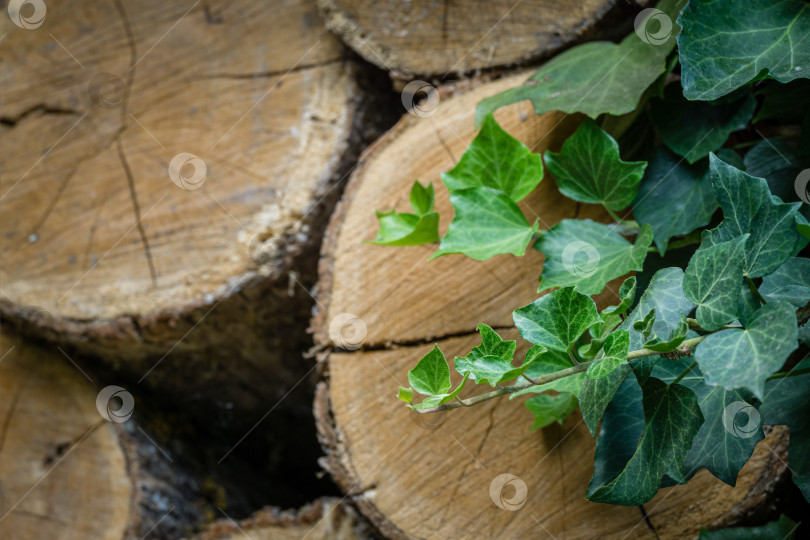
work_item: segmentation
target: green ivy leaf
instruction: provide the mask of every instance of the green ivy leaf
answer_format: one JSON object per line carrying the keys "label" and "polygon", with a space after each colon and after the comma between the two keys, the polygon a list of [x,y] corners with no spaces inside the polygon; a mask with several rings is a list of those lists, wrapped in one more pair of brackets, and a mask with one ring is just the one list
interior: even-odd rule
{"label": "green ivy leaf", "polygon": [[810,322],[808,322],[799,329],[798,338],[801,342],[810,347]]}
{"label": "green ivy leaf", "polygon": [[564,219],[543,234],[534,247],[545,255],[539,290],[575,284],[580,292],[588,295],[599,294],[608,282],[629,272],[642,270],[648,247],[652,241],[652,229],[646,225],[641,228],[634,244],[632,244],[606,225],[589,220]]}
{"label": "green ivy leaf", "polygon": [[[771,119],[777,119],[793,123],[810,108],[810,81],[803,79],[798,79],[786,84],[775,81],[769,81],[763,88],[756,90],[755,94],[763,98],[762,105],[753,119],[753,123]],[[757,173],[753,176],[762,176]]]}
{"label": "green ivy leaf", "polygon": [[605,377],[610,374],[622,364],[626,362],[630,344],[629,331],[621,329],[607,336],[604,345],[604,357],[597,359],[594,363],[590,365],[586,373],[588,378],[595,379],[600,379]]}
{"label": "green ivy leaf", "polygon": [[601,321],[594,302],[591,298],[579,292],[573,287],[566,287],[552,292],[513,312],[513,319],[523,338],[532,343],[553,350],[564,352],[570,351],[573,345],[588,328]]}
{"label": "green ivy leaf", "polygon": [[501,128],[490,114],[485,117],[480,131],[464,153],[458,164],[450,171],[442,174],[442,180],[451,192],[483,186],[499,190],[516,202],[520,201],[533,191],[543,178],[542,156],[532,153],[528,147]]}
{"label": "green ivy leaf", "polygon": [[701,528],[699,540],[794,540],[798,525],[782,514],[778,521],[772,522],[762,526],[729,528],[715,531],[710,531],[704,528]]}
{"label": "green ivy leaf", "polygon": [[534,414],[534,422],[530,429],[535,430],[545,427],[555,422],[562,423],[578,405],[578,401],[576,397],[568,392],[555,395],[545,394],[540,394],[531,398],[525,402],[525,406]]}
{"label": "green ivy leaf", "polygon": [[[810,375],[800,375],[770,380],[766,385],[766,391],[760,411],[763,423],[767,424],[788,425],[790,430],[788,453],[789,468],[792,473],[794,482],[801,490],[806,500],[810,501],[810,403],[807,398],[807,389],[810,384]],[[810,359],[805,359],[796,366],[795,370],[806,369],[810,368]]]}
{"label": "green ivy leaf", "polygon": [[409,388],[399,387],[397,398],[409,404],[413,403],[413,389]]}
{"label": "green ivy leaf", "polygon": [[444,355],[436,344],[433,349],[419,360],[416,366],[408,372],[408,379],[410,384],[413,389],[421,394],[429,396],[436,396],[448,393],[451,387],[449,367]]}
{"label": "green ivy leaf", "polygon": [[[494,386],[498,383],[516,378],[521,373],[513,374],[517,369],[512,365],[516,344],[515,340],[505,341],[490,327],[484,324],[478,324],[478,330],[481,335],[482,344],[473,348],[467,356],[455,358],[455,370],[462,374],[469,374],[470,378],[479,384],[486,383]],[[508,380],[504,377],[509,375]]]}
{"label": "green ivy leaf", "polygon": [[[665,475],[679,483],[686,482],[683,464],[693,440],[704,420],[697,402],[697,397],[692,390],[679,384],[667,384],[654,377],[648,377],[641,385],[643,396],[642,400],[644,427],[635,452],[614,478],[600,478],[595,474],[589,487],[586,497],[593,502],[628,505],[642,504],[654,496]],[[619,435],[615,433],[606,433],[604,425],[599,438]]]}
{"label": "green ivy leaf", "polygon": [[748,322],[745,329],[726,329],[710,335],[697,346],[695,357],[705,376],[707,383],[729,389],[745,388],[753,392],[758,399],[763,400],[765,380],[782,366],[790,353],[797,348],[797,326],[795,310],[791,305],[785,302],[769,302],[758,310]]}
{"label": "green ivy leaf", "polygon": [[586,119],[572,136],[565,141],[559,154],[547,150],[544,155],[547,167],[554,176],[561,193],[569,198],[580,202],[601,204],[612,210],[620,210],[629,206],[635,197],[646,166],[646,162],[625,162],[620,159],[619,148],[615,140],[590,119]]}
{"label": "green ivy leaf", "polygon": [[[726,390],[720,387],[707,385],[699,368],[695,367],[679,383],[695,392],[702,413],[705,420],[697,434],[684,464],[687,479],[692,477],[699,470],[704,467],[722,481],[732,486],[736,484],[737,474],[751,456],[758,441],[764,438],[761,423],[756,423],[755,407],[747,404],[754,402],[753,395],[744,390]],[[668,383],[678,377],[685,368],[685,363],[678,361],[658,362],[653,371],[652,375]],[[747,411],[752,411],[753,426],[749,425]],[[740,425],[734,421],[746,419],[746,424]],[[737,427],[728,430],[726,424]]]}
{"label": "green ivy leaf", "polygon": [[441,241],[439,249],[431,258],[454,253],[460,253],[479,261],[488,259],[496,255],[510,253],[521,257],[532,238],[538,230],[538,224],[530,225],[514,201],[500,191],[485,186],[452,192],[449,199],[455,210],[455,215],[445,236]]}
{"label": "green ivy leaf", "polygon": [[655,334],[644,342],[644,348],[661,353],[675,350],[685,339],[688,333],[689,329],[684,317],[679,324],[670,331],[667,338],[662,338]]}
{"label": "green ivy leaf", "polygon": [[715,245],[750,233],[745,249],[744,274],[749,277],[761,277],[770,273],[780,266],[791,255],[798,241],[795,217],[801,203],[785,204],[772,197],[765,180],[753,177],[711,155],[710,165],[715,193],[722,209],[725,218],[717,228],[703,233],[704,245]]}
{"label": "green ivy leaf", "polygon": [[439,214],[432,212],[434,201],[434,189],[431,183],[425,187],[415,180],[410,193],[410,204],[417,214],[405,213],[398,213],[393,210],[386,212],[377,211],[376,215],[380,224],[379,232],[372,244],[390,246],[409,246],[435,242],[439,241],[438,225],[439,221]]}
{"label": "green ivy leaf", "polygon": [[677,38],[681,65],[681,79],[685,96],[691,100],[711,100],[719,98],[752,81],[760,79],[767,75],[783,83],[810,76],[810,48],[802,45],[810,33],[810,7],[804,2],[792,0],[748,0],[744,2],[729,0],[718,0],[709,2],[690,2],[678,19],[678,24],[684,28]]}
{"label": "green ivy leaf", "polygon": [[707,330],[715,330],[734,320],[738,316],[739,293],[743,274],[744,248],[749,235],[745,234],[732,240],[707,247],[701,246],[692,257],[686,270],[684,280],[684,293],[689,300],[697,305],[696,318],[701,327]]}
{"label": "green ivy leaf", "polygon": [[635,299],[636,291],[636,285],[637,281],[635,276],[631,276],[624,281],[620,287],[619,292],[620,303],[615,306],[610,306],[604,309],[601,313],[603,315],[622,315],[631,307]]}
{"label": "green ivy leaf", "polygon": [[757,103],[753,96],[749,94],[735,101],[714,104],[703,101],[688,101],[683,95],[680,85],[670,84],[664,89],[664,99],[652,101],[651,119],[666,146],[692,164],[720,148],[732,132],[745,129],[752,117]]}
{"label": "green ivy leaf", "polygon": [[[532,379],[574,366],[567,353],[553,350],[549,351],[542,347],[535,345],[528,350],[524,364],[528,366],[523,374]],[[544,384],[531,386],[523,390],[510,394],[510,400],[521,395],[539,393],[551,390],[561,393],[568,392],[579,398],[580,391],[585,373],[580,373]]]}
{"label": "green ivy leaf", "polygon": [[433,210],[435,198],[435,192],[432,182],[426,186],[424,186],[417,181],[415,181],[411,190],[409,200],[412,207],[418,215],[424,215],[429,213]]}
{"label": "green ivy leaf", "polygon": [[[635,110],[644,93],[666,70],[666,59],[676,43],[674,37],[680,29],[673,24],[672,32],[663,42],[654,44],[642,41],[636,33],[631,33],[618,44],[607,42],[588,42],[572,48],[556,56],[532,75],[524,86],[511,89],[481,101],[476,110],[476,124],[480,123],[486,115],[501,107],[527,99],[531,100],[537,114],[555,110],[571,113],[581,112],[594,119],[604,113],[619,116]],[[668,14],[672,21],[685,2],[681,0],[665,0],[658,3],[657,8]]]}
{"label": "green ivy leaf", "polygon": [[809,239],[810,239],[810,225],[802,223],[797,223],[797,230],[805,237]]}
{"label": "green ivy leaf", "polygon": [[810,259],[793,257],[788,259],[770,275],[764,277],[759,292],[768,299],[785,301],[797,307],[802,307],[810,301]]}

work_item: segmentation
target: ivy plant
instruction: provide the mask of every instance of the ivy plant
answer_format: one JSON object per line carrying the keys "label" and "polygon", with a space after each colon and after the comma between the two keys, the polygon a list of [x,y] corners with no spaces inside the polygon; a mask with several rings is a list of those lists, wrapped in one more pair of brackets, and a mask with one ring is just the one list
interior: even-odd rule
{"label": "ivy plant", "polygon": [[[399,389],[399,398],[420,414],[437,414],[503,397],[525,400],[528,428],[541,429],[579,410],[596,444],[593,477],[582,493],[592,502],[641,505],[663,488],[686,482],[703,467],[731,486],[763,436],[763,423],[790,426],[789,466],[799,490],[810,500],[810,408],[805,394],[810,382],[810,257],[810,212],[805,183],[796,180],[810,162],[810,48],[799,45],[810,36],[810,5],[796,0],[690,1],[663,0],[657,6],[672,23],[672,34],[654,39],[636,31],[618,43],[596,42],[575,46],[544,65],[524,85],[483,100],[475,113],[480,130],[456,166],[440,177],[455,212],[444,236],[439,233],[433,186],[414,183],[410,199],[414,213],[378,212],[381,228],[375,243],[395,246],[437,244],[434,257],[463,255],[480,261],[497,256],[523,256],[529,247],[544,253],[537,300],[512,311],[521,342],[506,340],[486,324],[478,325],[481,343],[451,363],[435,344],[409,372],[409,387]],[[529,99],[537,112],[583,113],[583,121],[557,152],[535,153],[499,126],[492,113],[501,106]],[[544,230],[518,206],[543,181],[553,181],[562,195],[581,204],[601,205],[612,220],[607,223],[570,217]],[[600,307],[591,296],[602,293],[611,281],[624,277],[613,306]],[[701,538],[735,538],[746,531],[705,532]],[[451,385],[451,368],[461,376],[459,385]],[[791,524],[783,519],[769,528],[781,530]]]}

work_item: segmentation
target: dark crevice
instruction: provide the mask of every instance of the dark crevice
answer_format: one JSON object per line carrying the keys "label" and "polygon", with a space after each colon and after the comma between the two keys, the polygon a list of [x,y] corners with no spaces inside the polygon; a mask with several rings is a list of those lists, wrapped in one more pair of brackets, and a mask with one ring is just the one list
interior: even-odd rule
{"label": "dark crevice", "polygon": [[643,505],[639,505],[638,507],[644,521],[649,530],[652,532],[656,539],[661,540],[653,525],[647,512]]}
{"label": "dark crevice", "polygon": [[41,115],[77,115],[81,114],[80,112],[75,110],[49,106],[44,104],[38,104],[33,106],[32,106],[13,117],[0,117],[0,125],[8,127],[14,127],[20,122],[29,116],[39,113]]}
{"label": "dark crevice", "polygon": [[[378,351],[382,351],[399,348],[424,346],[435,342],[444,341],[449,339],[466,337],[478,334],[478,329],[472,329],[449,333],[431,337],[412,340],[403,340],[401,341],[391,340],[384,343],[364,344],[361,350],[371,352]],[[504,326],[495,325],[490,327],[496,331],[509,331],[514,329],[514,325]],[[345,352],[347,350],[336,347],[331,350],[336,353]]]}

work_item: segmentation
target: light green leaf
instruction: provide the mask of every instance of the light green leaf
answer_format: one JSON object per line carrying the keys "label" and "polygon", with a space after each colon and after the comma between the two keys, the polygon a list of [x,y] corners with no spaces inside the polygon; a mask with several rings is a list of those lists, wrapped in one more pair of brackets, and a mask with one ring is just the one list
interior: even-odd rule
{"label": "light green leaf", "polygon": [[738,100],[713,104],[702,101],[689,101],[684,97],[680,85],[670,84],[664,90],[664,100],[652,100],[651,118],[666,146],[692,164],[720,148],[732,132],[745,129],[752,117],[757,103],[753,96],[749,94]]}
{"label": "light green leaf", "polygon": [[[590,501],[627,505],[642,504],[654,496],[665,475],[678,483],[686,482],[683,464],[694,438],[704,421],[694,392],[681,384],[667,384],[654,377],[650,377],[642,384],[644,427],[635,452],[614,478],[599,478],[594,475],[586,496]],[[600,438],[607,435],[603,427]]]}
{"label": "light green leaf", "polygon": [[655,334],[644,342],[644,348],[661,353],[675,350],[686,338],[689,328],[683,317],[680,322],[676,327],[671,329],[666,338],[662,338]]}
{"label": "light green leaf", "polygon": [[793,540],[799,525],[790,520],[787,516],[781,515],[778,521],[772,522],[761,526],[747,527],[736,527],[712,531],[702,528],[700,532],[699,540]]}
{"label": "light green leaf", "polygon": [[633,271],[640,271],[652,240],[652,228],[643,225],[633,245],[606,225],[589,220],[565,219],[560,222],[544,233],[534,247],[545,255],[539,290],[570,285],[576,285],[579,291],[588,295],[599,294],[609,281]]}
{"label": "light green leaf", "polygon": [[[527,353],[524,365],[529,365],[523,374],[532,379],[572,367],[573,363],[567,353],[553,350],[548,351],[544,348],[534,345]],[[545,384],[531,386],[523,390],[511,394],[510,399],[522,395],[539,393],[552,390],[562,393],[567,391],[578,398],[585,373],[577,373],[577,374],[559,379]]]}
{"label": "light green leaf", "polygon": [[464,153],[458,164],[450,171],[442,174],[442,180],[451,192],[483,186],[499,190],[516,202],[526,197],[539,183],[543,177],[542,158],[539,154],[535,154],[525,145],[502,129],[491,115],[487,115],[478,134]]}
{"label": "light green leaf", "polygon": [[773,198],[764,179],[753,177],[711,155],[710,160],[711,174],[716,196],[722,209],[725,218],[717,228],[703,233],[703,243],[707,246],[729,241],[746,234],[750,234],[745,247],[744,274],[749,277],[761,277],[770,273],[777,268],[791,255],[798,240],[795,217],[801,203],[785,204]]}
{"label": "light green leaf", "polygon": [[513,319],[523,338],[536,345],[567,353],[580,336],[591,326],[601,321],[594,302],[591,298],[579,292],[573,287],[567,287],[552,292],[513,312]]}
{"label": "light green leaf", "polygon": [[[486,383],[494,386],[498,383],[516,378],[520,373],[513,375],[511,373],[517,369],[512,365],[516,344],[515,340],[505,341],[490,327],[484,324],[478,324],[478,330],[481,335],[482,344],[473,348],[467,356],[455,358],[455,370],[462,374],[469,374],[470,378],[479,384]],[[508,373],[512,376],[508,379],[503,379]]]}
{"label": "light green leaf", "polygon": [[578,405],[577,398],[571,394],[566,392],[555,395],[545,394],[540,394],[531,398],[525,402],[525,406],[534,414],[534,422],[530,429],[535,430],[545,427],[555,422],[562,423]]}
{"label": "light green leaf", "polygon": [[797,223],[797,230],[805,237],[809,239],[810,239],[810,225],[801,223]]}
{"label": "light green leaf", "polygon": [[744,248],[749,235],[745,234],[732,240],[707,247],[701,246],[692,257],[686,270],[684,280],[684,293],[689,300],[697,305],[696,318],[701,327],[707,330],[716,330],[737,318],[740,288],[743,274]]}
{"label": "light green leaf", "polygon": [[449,199],[455,210],[455,215],[445,236],[441,241],[439,249],[431,258],[454,253],[460,253],[476,260],[485,260],[499,254],[510,253],[519,256],[523,255],[527,246],[538,229],[537,223],[530,225],[514,201],[498,190],[486,187],[479,187],[452,192]]}
{"label": "light green leaf", "polygon": [[444,355],[436,344],[433,349],[419,360],[416,366],[408,372],[408,379],[410,384],[413,389],[421,394],[431,396],[436,396],[448,393],[451,387],[449,367]]}
{"label": "light green leaf", "polygon": [[[810,385],[810,375],[801,375],[774,379],[767,382],[764,399],[760,410],[763,423],[767,424],[788,425],[790,430],[790,437],[788,451],[788,465],[793,477],[794,482],[800,489],[805,499],[810,501],[810,402],[807,398],[807,389]],[[794,370],[806,369],[810,368],[810,359],[805,359],[796,366]]]}
{"label": "light green leaf", "polygon": [[634,302],[636,293],[636,283],[637,281],[635,276],[631,276],[624,281],[620,287],[619,292],[620,304],[614,306],[610,306],[601,311],[602,315],[621,315],[627,311]]}
{"label": "light green leaf", "polygon": [[702,2],[690,2],[677,20],[683,29],[677,39],[681,65],[681,79],[685,96],[691,100],[711,100],[719,98],[752,81],[760,79],[767,75],[783,83],[810,76],[810,50],[804,41],[810,34],[810,6],[805,2],[793,0],[747,0],[741,3],[730,0],[715,0]]}
{"label": "light green leaf", "polygon": [[[636,33],[631,33],[618,44],[607,42],[589,42],[574,47],[556,56],[532,75],[524,86],[511,89],[486,99],[479,103],[476,112],[476,123],[480,123],[486,115],[503,106],[525,100],[531,100],[537,114],[557,110],[569,113],[581,112],[594,119],[604,113],[619,116],[633,111],[638,105],[644,93],[665,71],[667,57],[675,45],[675,36],[680,29],[674,23],[669,36],[656,36],[655,43],[642,41]],[[685,2],[681,0],[665,0],[658,3],[657,8],[665,12],[672,22]]]}
{"label": "light green leaf", "polygon": [[695,356],[708,384],[720,386],[729,390],[745,388],[753,392],[758,399],[763,400],[765,380],[782,366],[790,353],[797,348],[797,326],[795,310],[791,305],[785,302],[769,302],[758,310],[748,322],[745,329],[726,329],[710,335],[698,345]]}
{"label": "light green leaf", "polygon": [[413,402],[413,389],[409,388],[399,387],[397,398],[410,404]]}
{"label": "light green leaf", "polygon": [[435,198],[435,194],[433,184],[431,183],[426,186],[422,186],[418,181],[415,181],[412,187],[409,198],[411,206],[418,215],[424,215],[430,213],[433,209]]}
{"label": "light green leaf", "polygon": [[554,176],[562,194],[578,202],[601,204],[612,210],[620,210],[630,205],[635,197],[647,162],[626,162],[621,160],[618,145],[613,138],[597,126],[596,122],[587,118],[574,134],[564,142],[560,153],[546,151],[544,155],[547,167]]}
{"label": "light green leaf", "polygon": [[397,213],[393,210],[388,212],[376,212],[380,224],[380,228],[373,244],[388,246],[407,246],[420,245],[439,241],[438,225],[440,216],[434,212],[419,216],[408,213]]}
{"label": "light green leaf", "polygon": [[[720,387],[707,385],[699,368],[695,367],[679,383],[695,392],[705,421],[698,432],[684,463],[686,478],[690,478],[702,468],[706,468],[719,479],[733,487],[736,482],[737,474],[751,456],[757,443],[764,436],[758,414],[754,406],[748,404],[754,402],[753,395],[744,390],[726,390]],[[662,361],[655,366],[652,375],[669,384],[683,372],[686,362],[680,361]]]}
{"label": "light green leaf", "polygon": [[586,373],[588,378],[595,379],[600,379],[605,377],[611,373],[621,365],[626,362],[630,344],[629,333],[627,330],[618,330],[606,337],[604,347],[604,356],[596,360],[588,369]]}
{"label": "light green leaf", "polygon": [[785,301],[797,307],[802,307],[810,301],[810,259],[793,257],[788,259],[770,275],[764,277],[758,291],[768,299]]}

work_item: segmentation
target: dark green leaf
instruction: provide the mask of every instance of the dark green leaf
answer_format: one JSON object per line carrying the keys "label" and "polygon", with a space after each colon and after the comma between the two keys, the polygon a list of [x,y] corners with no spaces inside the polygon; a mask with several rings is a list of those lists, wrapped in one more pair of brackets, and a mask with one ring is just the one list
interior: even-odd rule
{"label": "dark green leaf", "polygon": [[750,94],[736,101],[713,104],[702,101],[688,101],[683,95],[680,85],[670,84],[664,90],[664,100],[652,100],[651,118],[665,144],[675,153],[686,158],[689,163],[694,163],[720,148],[732,132],[745,129],[752,117],[757,102]]}
{"label": "dark green leaf", "polygon": [[500,191],[486,187],[480,187],[452,192],[450,196],[451,203],[455,210],[455,216],[437,251],[432,258],[448,254],[460,253],[476,260],[484,260],[499,254],[511,253],[518,256],[522,256],[538,227],[530,225],[514,201]]}
{"label": "dark green leaf", "polygon": [[527,196],[539,183],[543,179],[542,157],[538,154],[533,154],[529,148],[502,129],[491,115],[487,115],[478,134],[464,153],[458,164],[450,171],[442,174],[442,179],[450,192],[483,186],[499,190],[516,202]]}
{"label": "dark green leaf", "polygon": [[786,204],[774,199],[771,195],[765,180],[753,177],[725,163],[712,154],[710,159],[713,183],[717,199],[723,210],[725,220],[716,228],[703,234],[703,245],[715,245],[750,233],[745,249],[744,274],[749,277],[761,277],[770,273],[791,256],[798,239],[795,216],[801,203]]}
{"label": "dark green leaf", "polygon": [[701,528],[699,540],[794,540],[798,525],[782,514],[778,521],[769,523],[762,526],[729,528],[715,531],[710,531],[704,528]]}
{"label": "dark green leaf", "polygon": [[[683,463],[691,447],[692,441],[704,421],[694,392],[688,388],[679,384],[668,385],[655,377],[649,377],[642,383],[644,427],[635,452],[620,472],[613,478],[599,478],[595,474],[589,487],[587,497],[590,501],[627,505],[642,504],[654,496],[665,475],[679,483],[686,482]],[[604,425],[600,437],[615,437],[616,433],[606,433]]]}
{"label": "dark green leaf", "polygon": [[785,301],[797,307],[803,307],[810,299],[810,259],[793,257],[788,259],[770,275],[764,277],[759,292],[769,299]]}
{"label": "dark green leaf", "polygon": [[[629,364],[622,364],[604,378],[594,379],[586,377],[582,384],[579,396],[584,420],[592,436],[596,437],[597,431],[603,416],[617,393],[624,384],[629,384],[641,393],[635,380],[625,381],[632,370]],[[638,441],[638,435],[633,442]],[[619,398],[619,402],[626,401]],[[637,417],[641,417],[640,411]]]}
{"label": "dark green leaf", "polygon": [[644,347],[648,349],[659,353],[672,351],[679,347],[686,338],[689,328],[683,317],[679,324],[670,330],[666,337],[662,337],[654,334],[644,342]]}
{"label": "dark green leaf", "polygon": [[729,390],[745,388],[753,392],[758,399],[763,400],[765,380],[782,366],[790,353],[797,348],[797,326],[795,310],[791,305],[785,302],[769,302],[758,310],[748,322],[745,329],[726,329],[710,335],[697,346],[695,356],[708,384],[717,385]]}
{"label": "dark green leaf", "polygon": [[591,326],[601,321],[595,305],[592,299],[571,287],[567,287],[552,292],[513,312],[513,319],[523,338],[532,343],[555,351],[567,352],[582,334]]}
{"label": "dark green leaf", "polygon": [[[755,123],[763,120],[774,119],[784,120],[791,124],[810,107],[810,81],[803,79],[797,79],[787,84],[783,84],[776,81],[771,81],[762,88],[757,90],[754,94],[763,96],[763,102],[753,121]],[[752,173],[755,177],[761,175]]]}
{"label": "dark green leaf", "polygon": [[646,162],[625,162],[620,159],[618,144],[591,119],[586,119],[574,134],[565,141],[559,154],[547,150],[544,155],[548,169],[554,176],[562,194],[572,199],[580,202],[601,204],[612,210],[620,210],[628,206],[635,197],[646,166]]}
{"label": "dark green leaf", "polygon": [[561,424],[578,405],[577,397],[569,393],[566,392],[555,395],[545,394],[540,394],[531,398],[525,402],[525,406],[534,414],[534,422],[531,428],[533,430],[545,427],[556,421]]}
{"label": "dark green leaf", "polygon": [[430,396],[434,396],[448,393],[451,387],[449,367],[443,353],[438,347],[438,345],[434,345],[433,349],[419,360],[416,366],[408,372],[408,379],[412,388],[421,394]]}
{"label": "dark green leaf", "polygon": [[685,96],[691,100],[713,100],[730,93],[741,86],[766,74],[783,83],[810,76],[810,48],[803,44],[810,33],[810,7],[807,3],[794,0],[747,0],[741,3],[730,0],[717,0],[702,2],[690,2],[677,21],[684,28],[677,38],[681,65],[681,79]]}
{"label": "dark green leaf", "polygon": [[[654,41],[644,41],[635,33],[631,33],[619,44],[608,42],[591,42],[576,46],[556,56],[542,67],[522,86],[508,90],[480,102],[476,111],[476,122],[480,123],[487,114],[503,106],[528,99],[532,101],[537,114],[557,110],[569,113],[581,112],[593,118],[605,113],[618,116],[633,111],[638,105],[644,93],[665,71],[667,57],[676,43],[674,37],[680,29],[673,23],[669,36],[655,36]],[[684,0],[663,0],[656,7],[663,11],[674,21],[677,13],[684,4]]]}
{"label": "dark green leaf", "polygon": [[580,292],[591,295],[600,293],[609,281],[633,271],[640,271],[652,240],[652,229],[648,226],[642,227],[633,245],[606,225],[589,220],[565,219],[560,222],[544,233],[534,247],[545,255],[539,290],[575,284]]}
{"label": "dark green leaf", "polygon": [[600,379],[605,377],[611,373],[621,365],[626,362],[630,343],[628,330],[618,330],[606,337],[604,347],[604,356],[596,360],[587,370],[587,377],[594,379]]}
{"label": "dark green leaf", "polygon": [[732,240],[707,247],[701,246],[692,257],[686,270],[684,280],[684,293],[689,300],[697,305],[696,318],[701,327],[707,330],[715,330],[734,320],[738,314],[739,292],[743,274],[744,250],[748,233]]}
{"label": "dark green leaf", "polygon": [[809,322],[799,328],[798,339],[807,346],[810,346],[810,322]]}

